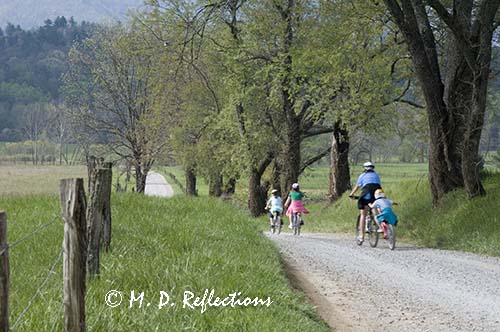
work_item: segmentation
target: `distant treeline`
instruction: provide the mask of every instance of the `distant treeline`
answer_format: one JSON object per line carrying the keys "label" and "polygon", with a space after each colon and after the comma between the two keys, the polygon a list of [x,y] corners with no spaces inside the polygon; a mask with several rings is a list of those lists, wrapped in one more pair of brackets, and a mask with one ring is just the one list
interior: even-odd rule
{"label": "distant treeline", "polygon": [[67,59],[69,50],[75,41],[80,41],[89,36],[94,24],[85,22],[77,23],[72,17],[68,20],[64,17],[57,17],[54,21],[46,20],[44,25],[36,29],[24,30],[18,25],[8,24],[4,29],[0,28],[0,141],[16,141],[24,139],[22,135],[23,115],[26,105],[44,103],[57,103],[60,99],[61,75],[66,71],[68,63]]}

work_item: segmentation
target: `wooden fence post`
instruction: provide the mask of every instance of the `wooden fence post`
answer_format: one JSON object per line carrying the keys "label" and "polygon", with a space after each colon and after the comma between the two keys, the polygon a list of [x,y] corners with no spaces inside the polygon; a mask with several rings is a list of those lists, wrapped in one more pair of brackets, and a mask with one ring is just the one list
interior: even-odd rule
{"label": "wooden fence post", "polygon": [[10,277],[9,256],[7,240],[7,220],[5,211],[0,211],[0,332],[9,332],[9,291]]}
{"label": "wooden fence post", "polygon": [[107,162],[103,164],[104,173],[103,184],[102,202],[103,212],[103,220],[101,242],[101,247],[108,251],[109,251],[111,244],[112,225],[111,204],[112,178],[112,162]]}
{"label": "wooden fence post", "polygon": [[102,161],[97,163],[90,173],[92,178],[90,182],[89,193],[89,200],[87,210],[87,224],[88,246],[87,269],[90,276],[92,278],[99,274],[100,268],[100,248],[103,247],[109,248],[111,229],[111,212],[110,208],[111,186],[112,176],[111,163],[103,163]]}
{"label": "wooden fence post", "polygon": [[86,332],[85,311],[86,271],[87,241],[86,226],[86,203],[83,178],[77,179],[65,179],[60,181],[60,199],[62,215],[64,222],[63,263],[64,295],[64,332]]}
{"label": "wooden fence post", "polygon": [[104,170],[97,167],[91,171],[92,177],[89,188],[89,194],[88,204],[86,212],[87,222],[88,250],[87,248],[87,270],[91,278],[92,278],[99,274],[100,258],[100,243],[103,221],[103,209],[101,196],[103,191],[103,182]]}

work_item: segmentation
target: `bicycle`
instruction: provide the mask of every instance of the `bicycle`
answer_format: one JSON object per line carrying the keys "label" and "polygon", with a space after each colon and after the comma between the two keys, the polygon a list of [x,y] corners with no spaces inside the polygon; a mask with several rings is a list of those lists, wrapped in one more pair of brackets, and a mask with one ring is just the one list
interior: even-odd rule
{"label": "bicycle", "polygon": [[275,211],[273,213],[272,222],[270,225],[270,229],[273,234],[277,232],[277,234],[281,234],[282,224],[281,218],[279,212]]}
{"label": "bicycle", "polygon": [[[369,235],[368,236],[369,242],[371,247],[376,247],[378,243],[379,237],[378,228],[379,228],[374,216],[372,209],[368,209],[368,213],[365,217],[365,229],[361,231],[360,223],[360,219],[361,215],[358,214],[356,222],[356,241],[357,245],[361,246],[364,241],[361,240],[362,236],[362,231]],[[359,196],[349,196],[353,199],[359,199]]]}
{"label": "bicycle", "polygon": [[300,231],[301,227],[303,224],[303,220],[300,212],[296,212],[292,213],[292,229],[293,235],[300,235]]}
{"label": "bicycle", "polygon": [[381,226],[384,230],[384,234],[386,234],[385,239],[387,240],[390,250],[394,250],[396,246],[396,229],[395,225],[389,224],[384,219],[381,223]]}

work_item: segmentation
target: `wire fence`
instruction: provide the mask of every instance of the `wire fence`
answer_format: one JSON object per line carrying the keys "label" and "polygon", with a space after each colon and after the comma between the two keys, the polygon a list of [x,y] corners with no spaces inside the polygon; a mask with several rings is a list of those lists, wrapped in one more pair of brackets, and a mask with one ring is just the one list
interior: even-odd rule
{"label": "wire fence", "polygon": [[8,248],[12,248],[29,239],[44,229],[53,224],[57,220],[59,216],[57,215],[55,215],[50,222],[47,223],[40,226],[36,229],[33,231],[22,237],[18,240],[8,245]]}
{"label": "wire fence", "polygon": [[[63,250],[61,249],[53,263],[51,265],[46,275],[43,280],[34,293],[30,298],[26,306],[15,320],[9,331],[13,331],[22,321],[23,318],[27,313],[37,298],[42,292],[46,286],[53,275],[56,268],[61,260],[63,256]],[[14,242],[7,244],[0,252],[0,256],[4,254],[8,249],[11,249],[26,241],[35,237],[39,233],[53,224],[59,219],[59,215],[54,215],[52,219],[48,222],[43,224]]]}
{"label": "wire fence", "polygon": [[54,275],[54,271],[59,262],[60,262],[63,255],[63,251],[62,248],[59,254],[54,262],[50,268],[49,271],[44,279],[33,295],[30,299],[27,305],[23,310],[16,320],[14,322],[10,329],[11,331],[15,329],[17,325],[21,322],[22,319],[29,310],[32,305],[35,301],[36,299],[41,293],[45,286],[46,286],[52,275]]}
{"label": "wire fence", "polygon": [[[26,316],[37,300],[44,294],[55,271],[62,259],[63,262],[63,297],[58,312],[64,311],[64,330],[70,332],[79,332],[86,329],[85,312],[86,278],[87,272],[91,279],[99,275],[99,253],[102,248],[109,248],[111,241],[111,210],[110,206],[112,177],[111,163],[103,163],[94,174],[94,182],[90,188],[92,200],[91,205],[87,204],[85,194],[83,178],[64,179],[60,181],[60,199],[61,213],[54,215],[50,221],[43,224],[11,243],[7,243],[7,221],[5,211],[0,212],[0,332],[8,332],[16,329],[20,330],[27,320]],[[60,217],[64,222],[64,233],[62,247],[50,266],[47,273],[41,272],[43,279],[29,299],[27,304],[16,318],[13,324],[9,327],[9,299],[10,277],[9,250],[27,241],[39,237],[40,233],[55,223]],[[52,322],[48,322],[51,326],[50,330],[57,329],[59,318]],[[100,237],[104,239],[101,246]]]}

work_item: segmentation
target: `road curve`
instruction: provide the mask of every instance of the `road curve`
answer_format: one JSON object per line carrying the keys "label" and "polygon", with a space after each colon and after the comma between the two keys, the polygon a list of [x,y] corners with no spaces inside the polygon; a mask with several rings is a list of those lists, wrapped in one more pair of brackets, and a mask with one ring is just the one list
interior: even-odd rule
{"label": "road curve", "polygon": [[395,251],[390,251],[386,242],[381,240],[377,248],[371,248],[366,241],[361,247],[356,245],[353,236],[337,235],[303,234],[299,238],[287,233],[277,235],[265,234],[276,243],[283,255],[289,271],[303,287],[316,305],[325,320],[337,331],[382,331],[407,332],[433,331],[447,332],[466,331],[483,331],[500,332],[500,259],[453,251],[437,250],[406,245],[399,245]]}
{"label": "road curve", "polygon": [[146,179],[145,194],[151,196],[156,196],[169,198],[173,196],[173,190],[171,186],[167,182],[163,176],[155,172],[149,171]]}

